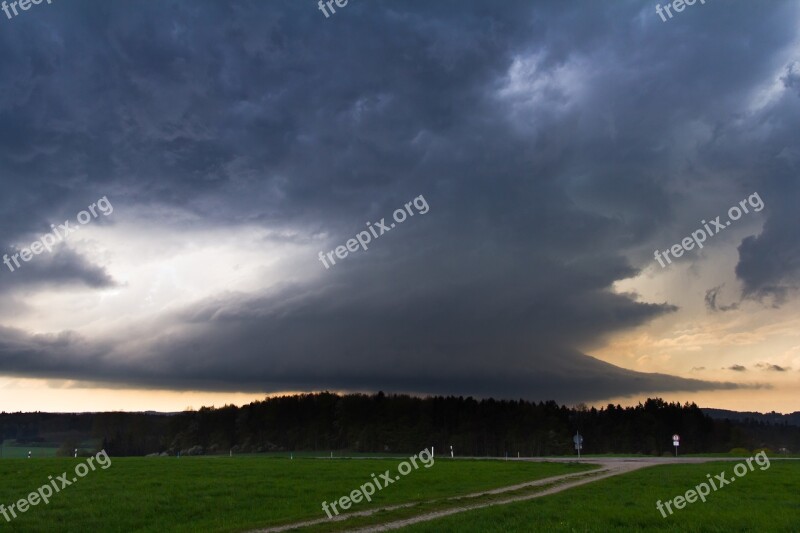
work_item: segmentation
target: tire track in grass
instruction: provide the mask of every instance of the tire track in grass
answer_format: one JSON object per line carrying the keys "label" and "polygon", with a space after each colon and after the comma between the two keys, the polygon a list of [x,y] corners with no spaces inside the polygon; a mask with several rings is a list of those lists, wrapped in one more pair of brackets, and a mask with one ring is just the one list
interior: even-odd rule
{"label": "tire track in grass", "polygon": [[422,504],[445,501],[452,501],[466,499],[472,499],[487,496],[500,494],[538,486],[546,485],[573,478],[602,473],[606,469],[600,469],[560,475],[498,488],[446,498],[386,506],[368,510],[337,515],[332,518],[321,518],[250,531],[249,533],[278,533],[305,528],[325,523],[344,521],[356,517],[368,517],[377,513],[382,512],[414,507]]}
{"label": "tire track in grass", "polygon": [[[347,531],[350,533],[371,533],[398,529],[417,523],[433,520],[463,512],[538,498],[563,491],[572,488],[643,468],[654,465],[653,463],[637,462],[621,462],[607,463],[601,462],[603,469],[591,472],[598,475],[588,476],[584,473],[553,477],[522,485],[526,486],[547,485],[572,477],[580,476],[584,479],[559,484],[536,493],[512,497],[489,502],[481,503],[421,514],[417,516],[381,524]],[[518,488],[509,487],[485,492],[496,494],[524,487],[515,486]],[[460,498],[475,497],[472,495],[468,495]]]}

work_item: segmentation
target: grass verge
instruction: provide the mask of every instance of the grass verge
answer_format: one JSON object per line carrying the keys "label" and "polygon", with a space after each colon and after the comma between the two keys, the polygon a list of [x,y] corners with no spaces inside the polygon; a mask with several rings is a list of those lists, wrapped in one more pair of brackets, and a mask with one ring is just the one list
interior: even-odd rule
{"label": "grass verge", "polygon": [[471,531],[512,533],[517,532],[629,532],[633,531],[684,532],[742,532],[746,531],[797,532],[800,521],[800,461],[772,461],[770,468],[761,472],[759,466],[735,482],[711,492],[705,503],[698,500],[664,518],[656,508],[656,502],[671,500],[707,480],[707,474],[715,475],[724,472],[731,479],[734,463],[724,462],[655,466],[599,481],[542,498],[468,512],[407,527],[400,531],[412,533],[431,532],[441,533]]}

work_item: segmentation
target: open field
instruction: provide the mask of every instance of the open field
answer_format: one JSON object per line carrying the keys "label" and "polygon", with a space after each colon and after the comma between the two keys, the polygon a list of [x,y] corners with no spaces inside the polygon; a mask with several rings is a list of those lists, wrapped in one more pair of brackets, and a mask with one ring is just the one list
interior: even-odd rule
{"label": "open field", "polygon": [[[234,454],[239,457],[251,457],[255,458],[259,457],[263,458],[267,457],[282,458],[310,458],[317,459],[332,458],[336,459],[351,458],[396,458],[403,460],[408,457],[402,454],[394,453],[364,452],[346,451],[339,450],[330,452],[319,451],[271,452],[245,453]],[[224,456],[227,454],[223,453],[219,456]]]}
{"label": "open field", "polygon": [[38,458],[50,458],[55,457],[59,446],[37,446],[18,444],[13,441],[6,441],[2,447],[0,458],[26,458],[29,450],[33,452],[33,457]]}
{"label": "open field", "polygon": [[[678,458],[718,458],[722,459],[739,458],[745,458],[753,456],[758,450],[751,451],[743,450],[745,451],[734,453],[697,453],[679,454]],[[625,458],[636,457],[645,459],[649,458],[660,457],[649,454],[612,454],[582,454],[580,458],[585,459],[620,458]],[[800,458],[800,454],[778,453],[769,451],[767,452],[771,457],[782,458]],[[548,459],[576,459],[577,455],[571,455],[567,456],[561,455],[547,456]],[[673,455],[669,454],[662,457],[673,457]]]}
{"label": "open field", "polygon": [[[9,531],[43,532],[48,531],[197,531],[234,532],[311,519],[327,518],[321,509],[321,501],[332,501],[348,494],[371,479],[370,473],[397,472],[398,459],[363,459],[345,460],[260,458],[256,457],[165,457],[161,458],[113,458],[108,470],[98,469],[54,496],[48,505],[39,504],[4,526]],[[352,507],[349,512],[367,510],[393,504],[444,498],[565,474],[577,473],[594,468],[589,465],[503,461],[450,461],[437,459],[431,468],[420,467],[390,486],[376,493],[372,503],[363,502]],[[0,502],[8,506],[48,482],[48,477],[67,472],[70,478],[79,459],[8,460],[0,462]]]}
{"label": "open field", "polygon": [[[665,518],[656,510],[656,501],[668,501],[723,471],[730,473],[739,460],[718,461],[710,458],[684,458],[672,465],[669,458],[621,458],[589,459],[597,465],[562,462],[437,459],[433,467],[416,469],[374,495],[372,503],[362,502],[348,509],[348,520],[327,520],[320,503],[339,499],[386,470],[395,475],[400,459],[365,458],[332,460],[255,457],[171,457],[167,458],[113,458],[108,470],[98,469],[51,498],[49,505],[37,505],[8,524],[0,517],[7,531],[202,531],[221,532],[268,531],[287,524],[302,526],[291,531],[333,532],[358,530],[371,531],[384,524],[408,532],[654,531],[797,531],[800,523],[800,461],[773,459],[768,470],[755,469],[733,483],[710,493],[705,503],[695,502]],[[0,462],[0,503],[9,505],[65,471],[72,478],[77,459],[8,460]],[[455,514],[411,524],[417,516]]]}
{"label": "open field", "polygon": [[408,533],[481,531],[486,532],[604,532],[611,531],[718,532],[745,531],[796,532],[800,530],[800,461],[773,461],[769,469],[761,471],[758,467],[736,482],[712,492],[705,503],[698,501],[664,518],[656,508],[656,502],[670,500],[706,480],[706,474],[716,475],[726,470],[728,479],[735,462],[717,462],[655,466],[602,480],[546,497],[463,513],[399,529]]}

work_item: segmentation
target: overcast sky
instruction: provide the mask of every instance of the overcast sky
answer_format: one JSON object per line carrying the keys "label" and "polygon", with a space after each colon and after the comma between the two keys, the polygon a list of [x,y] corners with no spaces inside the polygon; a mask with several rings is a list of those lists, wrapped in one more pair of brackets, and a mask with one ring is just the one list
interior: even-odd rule
{"label": "overcast sky", "polygon": [[[78,229],[48,250],[0,266],[0,410],[177,409],[245,402],[272,393],[320,390],[470,395],[586,403],[633,402],[652,396],[723,408],[800,411],[800,302],[796,289],[800,276],[800,3],[775,1],[759,6],[743,1],[695,3],[663,22],[653,2],[413,1],[352,0],[327,17],[312,0],[155,2],[59,0],[34,6],[10,19],[0,11],[0,248],[9,258],[67,220]],[[335,249],[415,199],[427,206],[356,252],[337,259]],[[719,216],[725,228],[662,268],[655,257]],[[728,226],[728,209],[743,200],[750,210]],[[77,215],[102,198],[95,215],[82,226]],[[326,267],[318,256],[333,251],[336,264]]]}

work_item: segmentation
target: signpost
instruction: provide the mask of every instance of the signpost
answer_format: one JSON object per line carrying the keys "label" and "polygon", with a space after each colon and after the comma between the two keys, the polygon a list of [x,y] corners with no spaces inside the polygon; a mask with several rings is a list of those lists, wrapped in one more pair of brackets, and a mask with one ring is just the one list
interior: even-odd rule
{"label": "signpost", "polygon": [[675,448],[675,455],[677,458],[678,452],[678,447],[680,444],[680,437],[678,434],[674,434],[672,438],[673,438],[673,445]]}
{"label": "signpost", "polygon": [[577,450],[578,454],[578,458],[580,458],[580,452],[582,448],[583,437],[578,433],[580,432],[576,432],[576,435],[573,437],[573,441],[575,445],[575,449]]}

